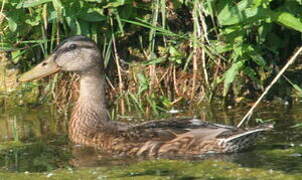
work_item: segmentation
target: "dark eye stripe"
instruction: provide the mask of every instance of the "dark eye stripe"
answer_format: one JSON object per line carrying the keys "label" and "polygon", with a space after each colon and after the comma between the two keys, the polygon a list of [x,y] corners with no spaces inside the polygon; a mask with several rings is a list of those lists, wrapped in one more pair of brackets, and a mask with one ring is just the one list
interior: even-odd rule
{"label": "dark eye stripe", "polygon": [[61,49],[60,48],[55,51],[55,59],[59,56],[67,52],[72,51],[78,49],[84,48],[89,49],[96,49],[94,48],[96,47],[87,45],[83,45],[81,46],[76,46],[76,48],[74,49],[70,49],[70,47],[66,47]]}
{"label": "dark eye stripe", "polygon": [[82,46],[77,46],[77,48],[82,48],[91,49],[95,49],[95,47],[94,46],[84,45],[80,45]]}
{"label": "dark eye stripe", "polygon": [[75,44],[71,44],[69,47],[70,50],[76,49],[77,47],[77,45]]}
{"label": "dark eye stripe", "polygon": [[95,42],[91,40],[91,39],[81,35],[76,35],[78,36],[75,36],[68,38],[64,40],[56,47],[54,51],[58,50],[59,49],[65,44],[72,41],[73,42],[89,42],[95,44]]}

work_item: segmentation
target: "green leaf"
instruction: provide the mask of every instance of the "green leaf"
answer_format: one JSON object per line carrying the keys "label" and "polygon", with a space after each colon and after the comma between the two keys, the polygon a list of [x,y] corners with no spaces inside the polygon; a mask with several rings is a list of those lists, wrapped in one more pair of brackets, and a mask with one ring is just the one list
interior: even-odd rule
{"label": "green leaf", "polygon": [[151,59],[147,61],[143,62],[143,65],[153,65],[162,63],[166,61],[166,58],[160,57],[161,58],[157,58]]}
{"label": "green leaf", "polygon": [[52,0],[53,4],[55,9],[63,9],[63,6],[61,1],[59,0]]}
{"label": "green leaf", "polygon": [[121,21],[124,22],[132,24],[143,27],[154,30],[154,31],[158,31],[158,33],[162,34],[162,35],[182,38],[186,38],[186,36],[181,35],[168,30],[161,27],[157,27],[152,25],[152,24],[149,23],[144,20],[137,18],[136,19],[142,22],[135,21],[124,19],[121,18]]}
{"label": "green leaf", "polygon": [[259,85],[259,79],[256,77],[257,73],[251,68],[247,66],[245,67],[244,67],[243,71],[245,75],[246,75],[251,78],[255,83],[256,81]]}
{"label": "green leaf", "polygon": [[258,64],[259,66],[264,67],[266,66],[266,62],[262,56],[260,54],[256,53],[252,53],[251,55],[250,53],[250,56],[254,62]]}
{"label": "green leaf", "polygon": [[27,1],[23,1],[18,4],[16,8],[23,8],[21,7],[26,8],[33,7],[46,3],[53,1],[51,0],[25,0]]}
{"label": "green leaf", "polygon": [[133,94],[130,92],[128,93],[131,98],[137,106],[141,112],[145,112],[144,111],[140,102],[139,101],[138,97]]}
{"label": "green leaf", "polygon": [[294,83],[289,79],[285,76],[283,74],[283,76],[288,83],[290,83],[297,92],[300,98],[301,96],[302,98],[302,88],[298,86],[298,85]]}
{"label": "green leaf", "polygon": [[134,17],[138,17],[140,13],[140,11],[135,7],[131,5],[125,5],[120,7],[116,10],[118,10],[118,15],[119,13],[120,18],[125,19],[132,19]]}
{"label": "green leaf", "polygon": [[274,22],[281,24],[289,28],[302,32],[302,26],[301,19],[295,17],[294,15],[287,12],[274,12],[273,15],[274,18],[273,19]]}
{"label": "green leaf", "polygon": [[250,2],[250,0],[243,0],[238,3],[239,4],[234,4],[233,0],[223,8],[219,13],[217,17],[220,25],[232,25],[242,23],[248,23],[252,21],[254,21],[258,19],[262,19],[270,17],[270,10],[262,7],[254,7]]}
{"label": "green leaf", "polygon": [[84,0],[87,2],[93,2],[100,3],[104,0]]}
{"label": "green leaf", "polygon": [[77,14],[77,17],[82,20],[88,22],[99,22],[104,21],[108,19],[106,15],[104,15],[104,9],[96,7],[90,7],[86,8],[82,7],[78,7],[81,9],[75,11],[75,12],[71,10],[67,13],[70,14]]}
{"label": "green leaf", "polygon": [[80,30],[77,30],[81,32],[80,34],[88,36],[90,35],[90,27],[89,23],[85,21],[80,20],[78,21],[79,23]]}
{"label": "green leaf", "polygon": [[73,33],[73,34],[77,34],[78,35],[82,34],[81,31],[81,26],[79,22],[76,18],[66,17],[65,19],[67,24]]}
{"label": "green leaf", "polygon": [[297,91],[299,96],[302,97],[302,88],[297,85],[298,84],[293,84],[294,89]]}
{"label": "green leaf", "polygon": [[15,32],[17,28],[17,24],[12,18],[8,18],[8,26],[10,30],[10,31]]}
{"label": "green leaf", "polygon": [[298,128],[302,127],[302,123],[298,123],[292,126],[290,127],[293,128]]}
{"label": "green leaf", "polygon": [[26,23],[32,26],[34,26],[39,25],[39,24],[41,21],[41,16],[37,15],[38,16],[35,16],[29,19],[26,19],[25,22]]}
{"label": "green leaf", "polygon": [[264,4],[267,5],[273,0],[253,0],[252,2],[254,7],[258,7]]}
{"label": "green leaf", "polygon": [[165,96],[160,96],[160,100],[163,105],[168,108],[172,106],[173,104],[169,98]]}
{"label": "green leaf", "polygon": [[235,79],[237,74],[238,74],[240,70],[243,66],[244,65],[244,61],[239,61],[237,62],[232,64],[232,66],[225,72],[224,77],[224,85],[223,96],[225,97],[227,95],[229,88],[231,84]]}
{"label": "green leaf", "polygon": [[260,44],[264,43],[267,39],[267,36],[271,33],[272,29],[272,25],[274,24],[271,23],[263,23],[258,29],[258,41],[256,41]]}
{"label": "green leaf", "polygon": [[12,54],[12,59],[14,63],[18,63],[18,62],[20,59],[22,54],[20,50],[15,50],[17,51],[12,51],[11,56]]}
{"label": "green leaf", "polygon": [[138,72],[137,77],[139,83],[139,87],[138,94],[139,95],[143,92],[149,88],[149,84],[148,80],[145,76],[144,74],[140,73],[139,74]]}
{"label": "green leaf", "polygon": [[114,1],[109,3],[105,6],[102,8],[108,8],[117,7],[121,6],[125,4],[125,0],[116,0]]}
{"label": "green leaf", "polygon": [[56,10],[57,16],[59,19],[62,17],[63,9],[64,8],[61,1],[59,0],[52,0],[53,5],[55,10]]}
{"label": "green leaf", "polygon": [[0,42],[0,51],[9,51],[18,50],[15,48],[9,43]]}
{"label": "green leaf", "polygon": [[211,41],[211,43],[214,50],[215,48],[216,53],[220,54],[233,50],[233,46],[232,44],[224,43],[220,41]]}
{"label": "green leaf", "polygon": [[[227,27],[222,30],[222,33],[226,39],[226,41],[236,43],[234,44],[241,43],[244,41],[246,34],[246,30],[240,25],[235,25]],[[231,46],[233,45],[231,44],[230,44]]]}
{"label": "green leaf", "polygon": [[107,20],[107,16],[100,15],[100,14],[96,12],[92,12],[90,13],[84,14],[78,17],[81,18],[79,19],[89,22],[99,22]]}
{"label": "green leaf", "polygon": [[182,63],[182,60],[185,56],[178,50],[173,46],[170,46],[169,50],[169,54],[170,54],[169,60],[175,63],[180,64]]}

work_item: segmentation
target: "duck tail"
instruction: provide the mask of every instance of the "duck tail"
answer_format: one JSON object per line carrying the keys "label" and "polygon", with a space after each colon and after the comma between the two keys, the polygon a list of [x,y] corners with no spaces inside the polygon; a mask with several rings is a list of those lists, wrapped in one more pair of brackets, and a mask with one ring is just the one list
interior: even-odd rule
{"label": "duck tail", "polygon": [[273,124],[265,124],[258,127],[241,133],[237,134],[224,138],[221,139],[221,145],[225,146],[226,152],[236,152],[240,151],[249,147],[254,143],[258,136],[264,132],[269,131],[273,129]]}

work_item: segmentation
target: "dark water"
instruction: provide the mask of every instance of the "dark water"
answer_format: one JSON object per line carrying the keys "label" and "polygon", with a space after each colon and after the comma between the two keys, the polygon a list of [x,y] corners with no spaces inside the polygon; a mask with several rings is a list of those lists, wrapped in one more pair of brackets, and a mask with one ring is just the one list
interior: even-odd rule
{"label": "dark water", "polygon": [[[280,105],[262,105],[254,115],[254,119],[250,123],[251,126],[256,125],[255,118],[259,121],[271,121],[275,123],[275,128],[264,137],[259,142],[254,148],[247,152],[224,155],[215,155],[190,159],[161,159],[117,158],[107,157],[92,149],[79,146],[75,146],[69,143],[66,133],[67,125],[67,118],[62,117],[57,114],[55,108],[46,107],[26,107],[14,109],[1,110],[0,119],[0,180],[5,179],[122,179],[235,179],[302,179],[302,127],[292,127],[302,122],[302,105],[295,105],[290,108]],[[236,125],[247,111],[248,107],[233,108],[225,110],[216,106],[204,106],[196,108],[194,112],[188,112],[176,115],[181,116],[196,115],[209,121],[232,125]]]}

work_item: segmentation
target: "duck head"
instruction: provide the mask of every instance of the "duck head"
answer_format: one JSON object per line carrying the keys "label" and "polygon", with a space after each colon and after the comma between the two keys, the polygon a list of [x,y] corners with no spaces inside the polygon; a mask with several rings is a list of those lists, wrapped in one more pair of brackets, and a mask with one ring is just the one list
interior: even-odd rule
{"label": "duck head", "polygon": [[96,67],[100,67],[102,63],[101,62],[101,58],[99,51],[95,42],[88,38],[84,36],[74,36],[69,38],[65,40],[60,44],[58,46],[50,56],[49,56],[43,61],[34,67],[34,68],[20,76],[19,81],[23,82],[41,78],[48,76],[57,72],[62,71],[75,72],[79,74],[86,72],[88,72]]}

